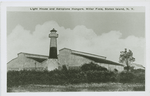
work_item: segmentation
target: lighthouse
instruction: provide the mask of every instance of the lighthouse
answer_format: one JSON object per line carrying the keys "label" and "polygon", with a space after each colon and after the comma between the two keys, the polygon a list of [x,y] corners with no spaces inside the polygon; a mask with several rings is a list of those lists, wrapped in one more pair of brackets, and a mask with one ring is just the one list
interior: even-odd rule
{"label": "lighthouse", "polygon": [[58,34],[56,33],[57,31],[53,28],[54,29],[50,30],[49,39],[50,37],[50,42],[49,55],[47,60],[42,63],[48,71],[51,71],[59,68],[60,66],[57,55],[57,42]]}
{"label": "lighthouse", "polygon": [[51,33],[49,35],[50,40],[50,44],[49,55],[49,59],[57,59],[57,42],[58,34],[55,32],[57,32],[54,28],[50,31]]}

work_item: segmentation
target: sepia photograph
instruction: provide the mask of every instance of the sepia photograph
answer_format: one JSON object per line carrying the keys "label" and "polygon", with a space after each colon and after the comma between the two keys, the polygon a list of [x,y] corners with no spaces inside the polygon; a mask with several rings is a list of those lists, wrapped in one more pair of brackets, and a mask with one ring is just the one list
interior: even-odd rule
{"label": "sepia photograph", "polygon": [[120,6],[106,7],[97,6],[77,7],[63,7],[55,6],[53,7],[8,7],[7,10],[7,92],[73,92],[85,91],[91,92],[95,91],[99,92],[116,91],[145,91],[145,7]]}
{"label": "sepia photograph", "polygon": [[52,2],[47,4],[19,3],[14,4],[8,3],[3,3],[1,6],[2,13],[1,31],[1,90],[3,96],[13,95],[16,96],[20,94],[25,95],[30,95],[33,93],[37,95],[69,95],[101,95],[108,96],[112,94],[121,95],[121,93],[128,94],[138,93],[137,96],[147,96],[148,91],[148,78],[147,74],[149,65],[148,64],[148,47],[149,49],[148,40],[148,26],[147,28],[149,17],[148,8],[150,9],[146,3],[134,3],[128,4],[118,3],[95,3],[85,2],[78,3],[68,2],[66,7],[64,2],[57,4],[59,2]]}

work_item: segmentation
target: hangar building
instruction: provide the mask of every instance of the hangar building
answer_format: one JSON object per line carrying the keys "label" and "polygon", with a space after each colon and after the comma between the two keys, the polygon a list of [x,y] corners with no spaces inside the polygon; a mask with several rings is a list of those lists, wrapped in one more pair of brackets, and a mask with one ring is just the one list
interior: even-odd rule
{"label": "hangar building", "polygon": [[[58,61],[58,66],[56,66],[56,68],[61,68],[64,64],[68,69],[72,68],[71,69],[77,68],[83,65],[88,63],[93,62],[101,66],[106,68],[111,71],[114,71],[112,70],[117,69],[119,71],[123,71],[124,69],[124,65],[111,61],[106,59],[106,57],[96,55],[88,53],[73,50],[66,48],[64,48],[59,50]],[[34,54],[26,53],[20,52],[22,53],[19,53],[17,58],[15,58],[9,62],[8,63],[7,65],[8,71],[11,70],[46,70],[48,69],[48,65],[49,64],[45,63],[48,58],[48,56]],[[53,69],[54,67],[55,69],[55,65],[51,64],[50,65]]]}
{"label": "hangar building", "polygon": [[111,61],[106,59],[106,57],[97,55],[84,52],[82,52],[65,48],[59,50],[59,54],[57,54],[57,42],[58,34],[55,33],[58,32],[54,29],[53,29],[49,32],[52,32],[49,34],[50,40],[50,47],[49,56],[39,55],[40,54],[23,53],[24,52],[18,53],[18,57],[13,59],[7,63],[7,71],[14,70],[18,70],[16,71],[23,70],[46,70],[50,71],[52,70],[61,68],[65,65],[67,69],[75,68],[80,67],[84,64],[86,64],[92,62],[93,62],[101,66],[106,68],[111,71],[115,70],[116,69],[120,72],[124,70],[124,65],[121,64],[116,62]]}

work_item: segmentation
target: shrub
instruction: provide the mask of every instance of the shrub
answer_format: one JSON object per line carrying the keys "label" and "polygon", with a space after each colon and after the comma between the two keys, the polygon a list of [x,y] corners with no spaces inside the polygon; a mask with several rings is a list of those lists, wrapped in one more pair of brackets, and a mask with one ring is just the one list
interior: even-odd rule
{"label": "shrub", "polygon": [[138,86],[133,88],[134,91],[145,91],[145,85],[141,86]]}
{"label": "shrub", "polygon": [[109,71],[107,69],[96,64],[92,62],[91,63],[82,65],[81,68],[82,71],[87,71],[91,70],[98,71]]}
{"label": "shrub", "polygon": [[133,80],[135,77],[134,78],[135,75],[131,72],[124,72],[120,73],[120,82],[125,83],[133,82]]}
{"label": "shrub", "polygon": [[142,72],[121,72],[120,75],[120,82],[125,83],[145,83],[145,72],[140,73]]}
{"label": "shrub", "polygon": [[[133,71],[129,72],[125,72],[125,71],[120,73],[116,72],[114,72],[98,70],[99,67],[97,65],[93,65],[97,67],[91,67],[94,69],[90,69],[87,65],[83,65],[82,68],[84,69],[80,70],[55,70],[48,72],[50,71],[15,71],[11,71],[7,72],[7,85],[8,87],[15,86],[31,84],[37,84],[56,85],[69,84],[86,83],[94,83],[109,82],[113,82],[130,83],[145,83],[145,72],[144,72],[140,70]],[[91,66],[90,64],[89,66]]]}
{"label": "shrub", "polygon": [[114,82],[117,80],[113,77],[115,77],[115,74],[113,72],[107,71],[96,71],[90,70],[92,71],[88,71],[86,72],[87,76],[87,79],[88,83],[94,83],[107,82]]}

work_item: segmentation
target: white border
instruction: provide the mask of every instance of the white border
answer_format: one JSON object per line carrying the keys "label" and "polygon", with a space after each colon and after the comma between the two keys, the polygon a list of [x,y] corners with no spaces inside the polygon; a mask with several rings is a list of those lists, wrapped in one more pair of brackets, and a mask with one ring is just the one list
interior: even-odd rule
{"label": "white border", "polygon": [[[97,1],[91,1],[93,2],[87,1],[60,1],[56,0],[58,1],[40,2],[41,1],[35,2],[2,2],[1,7],[1,73],[1,95],[4,96],[10,96],[8,95],[18,96],[37,95],[43,95],[47,96],[52,95],[69,95],[73,96],[80,95],[78,96],[86,95],[88,96],[93,95],[97,96],[98,95],[107,96],[105,95],[118,96],[122,95],[125,96],[129,95],[144,96],[150,96],[150,86],[147,85],[150,85],[150,79],[148,75],[150,68],[149,61],[148,61],[150,57],[150,46],[148,41],[150,41],[150,37],[149,39],[150,33],[150,12],[150,2],[146,1],[136,2],[130,1],[132,2],[114,2],[107,0],[107,2]],[[7,31],[6,24],[7,26],[6,13],[6,8],[10,6],[19,7],[19,6],[22,7],[41,6],[69,6],[67,5],[72,6],[145,6],[146,8],[146,13],[145,11],[146,16],[145,20],[146,24],[145,23],[146,27],[146,64],[146,91],[144,92],[62,92],[46,92],[38,93],[40,92],[26,93],[7,93],[7,89],[6,85],[7,81],[6,78],[7,70],[6,72],[7,66],[6,67],[7,61],[7,40],[7,36],[6,38]]]}

